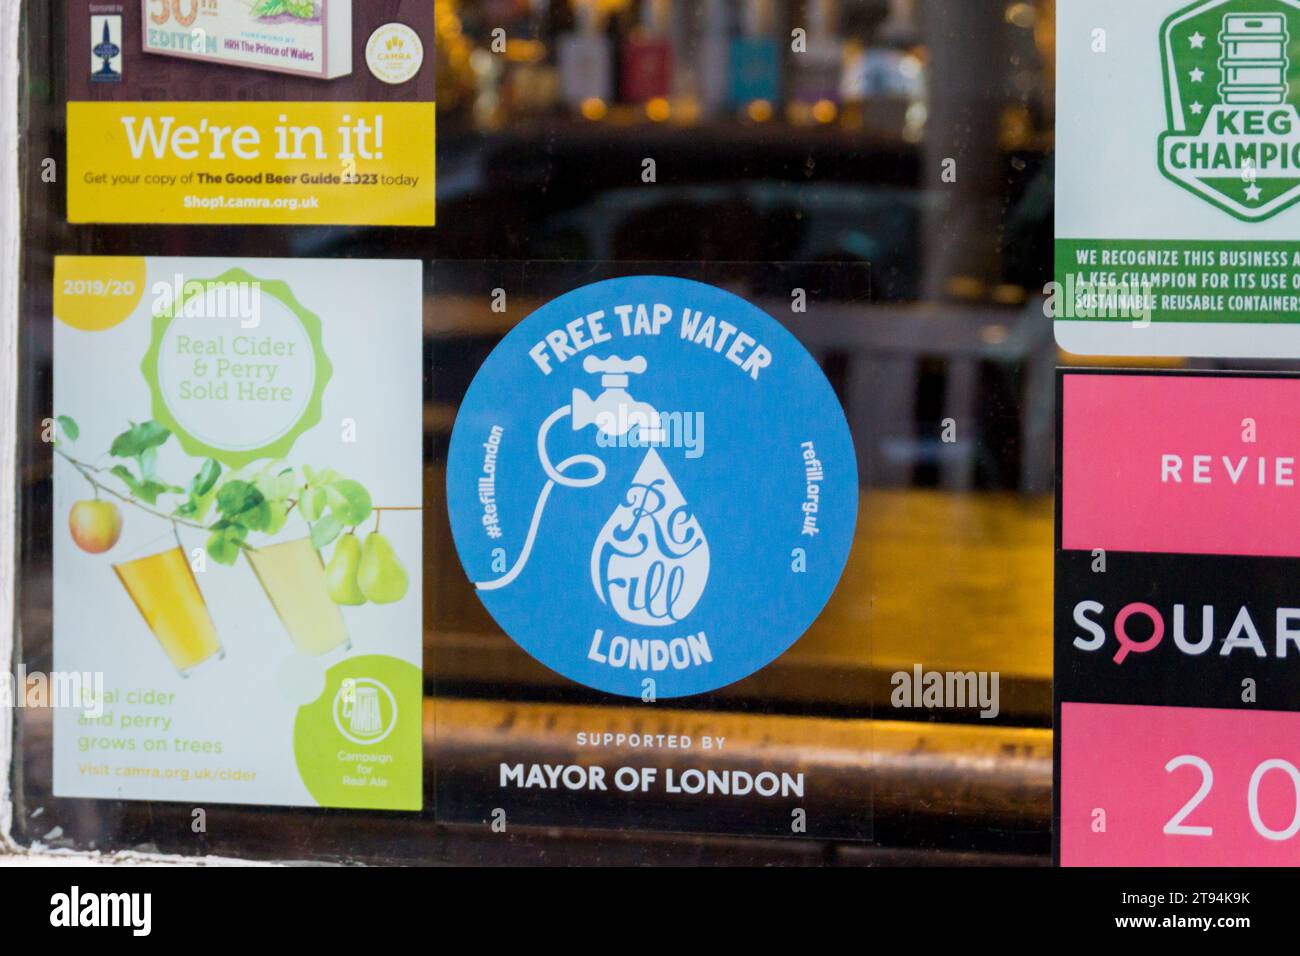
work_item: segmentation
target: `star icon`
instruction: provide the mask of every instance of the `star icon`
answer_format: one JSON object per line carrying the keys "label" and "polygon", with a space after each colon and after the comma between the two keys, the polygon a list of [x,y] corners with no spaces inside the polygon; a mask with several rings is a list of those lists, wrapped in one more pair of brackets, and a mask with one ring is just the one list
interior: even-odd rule
{"label": "star icon", "polygon": [[1204,78],[1204,71],[1198,67],[1193,69],[1190,74],[1191,82],[1198,83],[1202,82]]}
{"label": "star icon", "polygon": [[1201,115],[1204,109],[1203,105],[1199,102],[1193,102],[1189,108],[1191,113],[1198,116]]}
{"label": "star icon", "polygon": [[1252,202],[1259,202],[1262,196],[1262,190],[1257,184],[1253,183],[1245,189],[1247,199]]}
{"label": "star icon", "polygon": [[1207,38],[1198,31],[1189,38],[1192,49],[1203,49]]}

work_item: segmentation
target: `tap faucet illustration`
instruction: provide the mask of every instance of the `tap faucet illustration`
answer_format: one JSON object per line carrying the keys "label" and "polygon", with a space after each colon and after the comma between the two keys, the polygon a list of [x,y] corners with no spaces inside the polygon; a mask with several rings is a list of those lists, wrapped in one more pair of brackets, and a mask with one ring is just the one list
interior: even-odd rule
{"label": "tap faucet illustration", "polygon": [[653,445],[663,441],[664,434],[659,413],[652,405],[634,400],[627,390],[631,376],[643,374],[647,368],[647,361],[642,355],[625,360],[615,355],[604,359],[588,356],[583,363],[584,372],[601,375],[602,392],[594,399],[582,389],[573,389],[570,403],[555,410],[540,425],[536,441],[538,459],[547,478],[538,496],[523,546],[513,566],[502,576],[493,580],[476,582],[479,590],[494,590],[508,586],[522,572],[530,557],[547,501],[554,488],[589,489],[602,483],[607,471],[605,463],[596,455],[579,453],[554,463],[547,450],[547,437],[552,427],[567,416],[571,419],[571,428],[576,432],[593,425],[608,438],[618,439],[638,429],[639,443]]}
{"label": "tap faucet illustration", "polygon": [[571,397],[572,427],[576,431],[593,424],[609,438],[620,438],[638,427],[640,440],[652,445],[662,440],[663,435],[657,410],[647,403],[636,401],[627,390],[630,383],[630,376],[643,374],[647,368],[646,358],[638,356],[625,360],[616,355],[605,359],[588,356],[583,363],[583,370],[590,374],[600,374],[602,391],[594,400],[583,389],[574,389]]}

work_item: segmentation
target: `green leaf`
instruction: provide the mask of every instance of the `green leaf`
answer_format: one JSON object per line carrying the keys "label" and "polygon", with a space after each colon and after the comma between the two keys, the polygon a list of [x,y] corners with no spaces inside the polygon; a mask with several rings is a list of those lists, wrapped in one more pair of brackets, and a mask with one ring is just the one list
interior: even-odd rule
{"label": "green leaf", "polygon": [[295,488],[295,482],[292,469],[288,467],[276,473],[274,469],[278,463],[273,463],[261,472],[255,479],[255,484],[268,500],[285,500],[291,496]]}
{"label": "green leaf", "polygon": [[269,510],[269,517],[264,531],[268,535],[275,535],[282,529],[287,521],[288,513],[287,506],[281,501],[266,502]]}
{"label": "green leaf", "polygon": [[241,550],[241,539],[235,535],[231,533],[231,529],[223,529],[212,532],[207,543],[207,551],[214,561],[220,564],[229,566],[234,564],[238,558]]}
{"label": "green leaf", "polygon": [[252,484],[242,480],[232,480],[223,485],[218,491],[216,500],[219,511],[225,516],[230,517],[239,515],[257,507],[264,501],[264,495]]}
{"label": "green leaf", "polygon": [[264,499],[237,516],[239,521],[252,531],[268,533],[272,522],[272,503]]}
{"label": "green leaf", "polygon": [[245,539],[248,531],[247,527],[240,522],[223,517],[218,520],[209,527],[209,531],[226,531],[241,541]]}
{"label": "green leaf", "polygon": [[78,424],[69,416],[59,415],[56,420],[64,435],[71,441],[76,441],[79,437],[80,432]]}
{"label": "green leaf", "polygon": [[123,465],[116,465],[109,471],[125,483],[132,495],[150,506],[155,505],[159,496],[165,493],[179,493],[183,490],[152,479],[139,480]]}
{"label": "green leaf", "polygon": [[311,541],[314,547],[318,550],[323,549],[335,540],[344,529],[343,523],[335,516],[331,514],[323,518],[312,526]]}
{"label": "green leaf", "polygon": [[342,476],[332,468],[327,468],[319,470],[315,470],[308,466],[304,465],[302,469],[308,484],[312,487],[324,487],[341,479]]}
{"label": "green leaf", "polygon": [[215,497],[215,484],[221,473],[221,467],[216,461],[208,459],[191,482],[187,500],[176,509],[175,515],[199,521],[204,519]]}
{"label": "green leaf", "polygon": [[299,505],[302,511],[305,520],[312,522],[319,520],[323,513],[327,503],[324,489],[318,488],[308,488],[302,494],[299,501]]}
{"label": "green leaf", "polygon": [[159,447],[169,439],[170,433],[166,428],[153,421],[138,424],[134,424],[132,428],[116,437],[110,448],[110,454],[115,457],[126,458],[135,458],[141,456],[147,449]]}
{"label": "green leaf", "polygon": [[157,449],[155,445],[142,450],[138,458],[140,465],[141,473],[145,479],[152,479],[156,478]]}
{"label": "green leaf", "polygon": [[137,495],[140,483],[125,465],[115,465],[110,469],[110,473],[119,478],[127,487],[131,494]]}
{"label": "green leaf", "polygon": [[190,489],[192,495],[199,497],[207,495],[215,485],[221,474],[221,465],[213,459],[207,459],[193,480]]}
{"label": "green leaf", "polygon": [[192,491],[188,499],[178,507],[175,513],[178,517],[183,517],[197,521],[203,521],[208,513],[215,498],[215,493],[211,490],[204,495],[195,495]]}
{"label": "green leaf", "polygon": [[149,505],[155,505],[159,496],[177,489],[160,482],[152,480],[146,480],[140,484],[137,490],[137,495]]}
{"label": "green leaf", "polygon": [[364,522],[372,512],[372,502],[370,494],[360,483],[347,479],[343,479],[330,484],[325,490],[331,511],[344,525],[355,526]]}

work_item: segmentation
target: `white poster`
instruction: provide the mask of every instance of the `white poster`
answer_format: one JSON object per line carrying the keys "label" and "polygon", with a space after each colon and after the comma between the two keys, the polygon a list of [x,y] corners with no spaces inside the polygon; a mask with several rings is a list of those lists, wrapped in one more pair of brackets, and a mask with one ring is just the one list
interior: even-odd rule
{"label": "white poster", "polygon": [[422,282],[419,262],[191,258],[63,257],[56,260],[54,406],[54,650],[56,671],[84,675],[86,709],[56,711],[54,787],[57,796],[418,810],[421,806]]}

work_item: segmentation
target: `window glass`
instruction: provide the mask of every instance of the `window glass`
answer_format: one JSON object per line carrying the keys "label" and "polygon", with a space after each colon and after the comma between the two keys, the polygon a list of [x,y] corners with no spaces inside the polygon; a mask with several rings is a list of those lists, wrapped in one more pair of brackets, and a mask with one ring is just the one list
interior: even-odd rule
{"label": "window glass", "polygon": [[[344,348],[334,364],[404,395],[362,468],[412,477],[372,505],[423,509],[381,515],[418,602],[409,627],[419,678],[420,809],[381,800],[356,809],[280,805],[304,801],[208,802],[55,796],[54,712],[38,706],[16,711],[14,836],[39,847],[374,862],[1049,862],[1051,850],[1051,628],[1056,345],[1042,303],[1052,267],[1055,12],[1053,0],[989,3],[882,0],[634,3],[621,0],[438,0],[425,48],[436,79],[436,226],[414,199],[394,211],[354,204],[347,225],[196,221],[94,223],[78,213],[69,101],[99,97],[70,52],[99,70],[84,51],[92,5],[26,0],[22,36],[23,218],[16,667],[29,675],[56,670],[55,560],[70,520],[56,491],[61,459],[42,434],[59,396],[56,256],[192,258],[296,260],[291,285],[362,282],[357,305],[375,339],[411,335],[376,351],[372,370]],[[477,589],[455,528],[455,426],[508,334],[558,297],[608,279],[657,275],[697,281],[744,300],[793,337],[842,413],[853,445],[855,529],[832,594],[795,643],[723,685],[651,702],[585,685],[533,653]],[[732,773],[802,773],[808,796],[615,795],[503,788],[502,765],[590,765],[600,761]],[[152,103],[192,103],[203,94],[256,111],[309,81],[238,64],[177,63],[172,86],[143,90]],[[368,263],[419,263],[409,327],[386,307],[405,279],[366,271]],[[366,73],[355,98],[400,107],[434,99],[388,81]],[[386,125],[384,136],[417,167],[433,158],[416,121]],[[970,678],[964,706],[934,706],[921,691],[928,673]],[[113,373],[81,355],[77,395],[111,387]],[[433,3],[381,3],[380,20],[411,21]],[[583,742],[607,733],[654,741],[648,760],[626,740],[606,750]],[[365,735],[372,694],[349,697],[349,728]],[[771,408],[774,430],[807,411],[795,395]],[[216,92],[187,88],[192,68],[232,78]],[[779,601],[757,592],[754,635]],[[101,639],[137,648],[144,638],[108,630]],[[692,751],[674,754],[666,738],[692,738]],[[728,741],[721,753],[702,753],[704,737]],[[358,34],[353,70],[368,56]],[[796,509],[810,483],[797,474]],[[381,56],[379,71],[406,68]]]}

